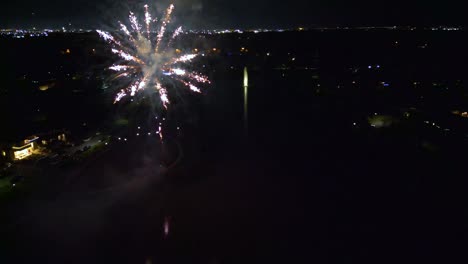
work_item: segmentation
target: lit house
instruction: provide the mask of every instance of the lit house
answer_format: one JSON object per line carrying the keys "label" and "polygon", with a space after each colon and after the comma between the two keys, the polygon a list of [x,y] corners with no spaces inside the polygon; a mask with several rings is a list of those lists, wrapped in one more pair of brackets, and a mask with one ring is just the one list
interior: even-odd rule
{"label": "lit house", "polygon": [[33,154],[34,146],[34,142],[31,142],[31,143],[23,145],[24,146],[16,147],[17,146],[12,147],[14,158],[14,160],[21,160],[30,156]]}
{"label": "lit house", "polygon": [[43,154],[44,149],[50,150],[59,149],[63,147],[68,143],[69,132],[63,129],[61,130],[54,130],[49,132],[37,134],[37,136],[32,136],[18,143],[14,144],[0,144],[0,161],[17,161],[22,160],[29,157],[34,154]]}
{"label": "lit house", "polygon": [[37,146],[37,142],[39,138],[37,136],[33,136],[26,139],[20,143],[12,146],[1,151],[2,157],[3,159],[16,161],[18,160],[22,160],[32,155]]}

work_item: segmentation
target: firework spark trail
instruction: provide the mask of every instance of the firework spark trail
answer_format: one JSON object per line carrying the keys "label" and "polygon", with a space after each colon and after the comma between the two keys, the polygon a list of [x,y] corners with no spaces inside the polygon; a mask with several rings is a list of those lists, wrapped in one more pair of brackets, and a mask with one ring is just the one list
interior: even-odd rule
{"label": "firework spark trail", "polygon": [[[168,74],[169,75],[176,74],[174,75],[186,77],[188,79],[201,83],[210,83],[209,79],[205,76],[200,75],[192,73],[187,73],[185,70],[177,68],[173,68]],[[199,92],[201,91],[195,86],[190,84],[185,81],[178,78],[177,79],[177,80],[190,87],[192,91]]]}
{"label": "firework spark trail", "polygon": [[162,101],[165,108],[167,109],[167,105],[170,103],[168,98],[167,91],[165,88],[161,88],[159,91],[161,99],[161,101]]}
{"label": "firework spark trail", "polygon": [[166,15],[163,21],[159,32],[157,37],[157,41],[155,50],[156,54],[159,50],[160,45],[163,37],[165,33],[167,25],[170,21],[170,18],[174,8],[174,6],[172,3],[167,10],[166,13]]}
{"label": "firework spark trail", "polygon": [[164,107],[167,109],[167,106],[170,102],[168,98],[167,91],[164,87],[163,88],[159,82],[157,82],[156,85],[156,90],[159,92],[160,96],[162,102]]}
{"label": "firework spark trail", "polygon": [[131,25],[134,31],[138,32],[138,34],[141,30],[141,27],[138,22],[136,17],[133,12],[130,12],[129,19],[131,23]]}
{"label": "firework spark trail", "polygon": [[174,39],[176,39],[182,32],[183,34],[182,26],[181,26],[177,28],[174,32],[171,38],[168,42],[166,48],[166,49],[170,47]]}
{"label": "firework spark trail", "polygon": [[114,80],[124,77],[128,77],[128,73],[126,72],[116,75],[114,78],[111,79]]}
{"label": "firework spark trail", "polygon": [[211,83],[209,79],[208,78],[208,77],[202,75],[192,73],[188,74],[188,76],[189,78],[194,80],[200,83],[206,83],[210,84]]}
{"label": "firework spark trail", "polygon": [[125,60],[129,61],[133,61],[140,64],[144,64],[144,62],[138,58],[131,55],[121,50],[113,49],[112,48],[112,52],[119,55]]}
{"label": "firework spark trail", "polygon": [[163,140],[162,129],[162,125],[163,124],[159,123],[158,131],[155,133],[159,135],[161,142]]}
{"label": "firework spark trail", "polygon": [[200,93],[201,93],[201,90],[197,87],[191,84],[189,84],[190,89],[195,92]]}
{"label": "firework spark trail", "polygon": [[197,87],[191,83],[189,82],[187,82],[183,80],[178,80],[181,82],[185,85],[190,88],[190,90],[197,93],[201,93],[201,90]]}
{"label": "firework spark trail", "polygon": [[178,68],[175,68],[171,70],[171,72],[177,75],[182,76],[186,74],[186,71],[182,69]]}
{"label": "firework spark trail", "polygon": [[[157,42],[155,50],[156,54],[159,50],[159,47],[165,32],[166,26],[167,25],[163,24],[163,26],[161,26],[161,28],[158,34],[157,38]],[[162,22],[164,23],[166,22]]]}
{"label": "firework spark trail", "polygon": [[130,86],[130,87],[131,94],[129,94],[133,97],[136,93],[137,88],[139,84],[138,82],[135,83]]}
{"label": "firework spark trail", "polygon": [[182,26],[178,27],[180,28],[177,28],[173,35],[171,39],[172,40],[174,39],[182,33],[183,33]]}
{"label": "firework spark trail", "polygon": [[[151,39],[151,24],[158,20],[150,15],[148,5],[145,5],[144,22],[146,26],[146,34],[142,33],[142,25],[139,24],[137,16],[132,12],[130,12],[129,19],[132,31],[129,30],[126,25],[119,21],[120,30],[125,34],[118,39],[108,32],[97,30],[97,32],[102,39],[111,45],[111,51],[121,57],[124,61],[120,64],[114,64],[108,68],[117,73],[113,80],[126,77],[131,80],[130,85],[125,88],[120,90],[116,95],[114,103],[118,102],[128,95],[135,96],[139,91],[143,90],[147,87],[154,87],[159,96],[162,105],[167,109],[170,102],[168,89],[176,86],[171,82],[171,86],[165,86],[169,82],[165,79],[171,78],[179,82],[194,92],[200,93],[202,91],[195,85],[198,83],[207,84],[211,83],[208,78],[198,73],[183,69],[183,66],[189,63],[199,55],[195,54],[187,54],[176,57],[173,56],[174,52],[170,50],[172,42],[176,38],[183,32],[182,27],[178,27],[173,33],[171,38],[164,42],[167,27],[171,20],[171,15],[174,9],[174,5],[170,5],[166,12],[164,17],[160,21],[160,29],[154,42]],[[164,47],[160,52],[160,47]]]}
{"label": "firework spark trail", "polygon": [[189,62],[198,56],[197,54],[187,54],[182,56],[178,58],[176,58],[173,62],[173,64],[180,62]]}
{"label": "firework spark trail", "polygon": [[123,65],[116,65],[109,67],[110,70],[117,71],[125,71],[129,69],[129,68],[133,68],[131,66]]}
{"label": "firework spark trail", "polygon": [[125,90],[122,89],[117,95],[115,99],[114,104],[118,102],[124,97],[127,95],[125,91]]}
{"label": "firework spark trail", "polygon": [[143,90],[146,85],[146,78],[147,80],[146,76],[139,84],[137,90],[138,91]]}
{"label": "firework spark trail", "polygon": [[150,26],[152,19],[151,15],[148,10],[148,6],[147,4],[143,7],[145,7],[145,19],[147,34],[148,39],[150,39]]}
{"label": "firework spark trail", "polygon": [[96,30],[97,32],[100,36],[101,37],[106,41],[108,41],[115,44],[119,46],[122,46],[120,42],[116,40],[115,39],[114,37],[107,32],[102,31],[100,30]]}
{"label": "firework spark trail", "polygon": [[119,22],[121,29],[129,38],[132,42],[135,42],[135,40],[126,26],[127,25],[122,24],[124,23]]}

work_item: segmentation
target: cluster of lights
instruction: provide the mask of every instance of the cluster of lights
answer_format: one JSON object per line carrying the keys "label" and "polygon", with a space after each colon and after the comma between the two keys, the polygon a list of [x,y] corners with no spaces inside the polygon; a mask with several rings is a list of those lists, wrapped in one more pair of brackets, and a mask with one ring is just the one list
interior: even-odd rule
{"label": "cluster of lights", "polygon": [[[228,34],[259,33],[276,32],[295,31],[299,32],[311,30],[324,31],[349,30],[362,30],[366,31],[375,30],[409,30],[413,31],[419,29],[415,27],[400,27],[396,26],[378,27],[324,27],[306,28],[298,27],[300,28],[277,29],[251,29],[247,30],[235,29],[209,30],[193,30],[189,31],[190,33],[211,35],[216,34]],[[459,31],[463,29],[460,27],[446,27],[440,26],[442,27],[423,28],[419,28],[423,30],[427,30],[438,31],[438,30],[445,31]]]}
{"label": "cluster of lights", "polygon": [[[309,30],[327,31],[332,30],[363,30],[367,31],[372,30],[409,30],[413,31],[419,28],[414,27],[404,27],[391,26],[387,27],[319,27],[308,29],[300,27],[299,28],[279,29],[251,29],[247,30],[237,29],[205,30],[190,30],[183,32],[180,31],[176,34],[202,34],[206,35],[223,34],[264,33],[273,32],[295,31],[299,32]],[[66,29],[63,27],[60,29],[51,29],[37,30],[34,28],[33,30],[15,29],[6,29],[0,30],[0,35],[13,36],[17,38],[32,37],[39,37],[48,36],[48,33],[66,33],[64,32],[73,33],[86,33],[92,32],[92,30],[82,29]],[[454,27],[438,26],[440,27],[421,28],[422,30],[441,31],[459,31],[464,29],[460,27]],[[151,22],[152,17],[147,15],[145,18],[145,23]],[[154,33],[154,32],[148,29],[148,32]],[[14,35],[16,31],[18,34]],[[146,14],[150,14],[147,11]]]}
{"label": "cluster of lights", "polygon": [[19,39],[29,38],[38,37],[48,37],[49,35],[49,31],[38,31],[18,30],[6,30],[4,31],[0,31],[0,36],[5,36],[14,38]]}
{"label": "cluster of lights", "polygon": [[431,123],[430,121],[424,121],[425,124],[435,127],[438,129],[442,129],[447,132],[451,130],[447,128],[444,129],[440,126],[434,122]]}
{"label": "cluster of lights", "polygon": [[258,29],[248,29],[244,30],[240,29],[230,29],[210,30],[192,30],[188,31],[189,33],[198,34],[212,35],[219,34],[237,34],[252,33],[256,34],[261,33],[275,32],[296,31],[302,31],[307,30],[307,29],[300,27],[299,28],[279,29],[264,29],[266,28]]}
{"label": "cluster of lights", "polygon": [[73,33],[88,33],[93,31],[91,30],[78,29],[74,29],[66,30],[65,28],[59,29],[50,29],[36,30],[34,27],[32,30],[20,29],[0,29],[0,36],[4,36],[9,37],[20,39],[38,37],[47,37],[52,33],[66,33],[64,32]]}
{"label": "cluster of lights", "polygon": [[463,30],[459,27],[432,27],[431,30],[434,31],[458,31]]}

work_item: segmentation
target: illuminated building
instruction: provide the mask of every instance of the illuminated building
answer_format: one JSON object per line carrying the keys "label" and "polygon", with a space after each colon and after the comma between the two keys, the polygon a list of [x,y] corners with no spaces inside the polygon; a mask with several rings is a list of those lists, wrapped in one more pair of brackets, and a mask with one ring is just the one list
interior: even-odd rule
{"label": "illuminated building", "polygon": [[34,142],[31,142],[31,143],[18,147],[12,147],[13,152],[13,156],[14,160],[21,160],[26,158],[32,155],[34,150]]}
{"label": "illuminated building", "polygon": [[12,147],[14,160],[21,160],[26,158],[32,155],[34,151],[37,146],[37,143],[34,143],[40,138],[36,136],[31,136],[23,141],[23,144],[20,146],[14,146]]}
{"label": "illuminated building", "polygon": [[2,150],[2,158],[8,160],[21,160],[26,158],[32,155],[37,147],[37,143],[36,142],[39,138],[35,136],[32,136],[22,141],[21,143],[11,146],[6,149]]}
{"label": "illuminated building", "polygon": [[18,144],[6,146],[5,147],[1,152],[1,158],[5,160],[9,160],[14,161],[22,160],[34,154],[34,151],[38,146],[36,142],[40,138],[36,136],[31,136],[20,143]]}
{"label": "illuminated building", "polygon": [[64,142],[68,141],[66,139],[66,134],[62,133],[64,134],[59,134],[57,137],[58,140]]}
{"label": "illuminated building", "polygon": [[55,130],[57,131],[53,131],[45,133],[40,134],[41,139],[41,143],[44,147],[45,146],[52,144],[56,144],[57,142],[66,143],[68,142],[68,132],[64,130]]}

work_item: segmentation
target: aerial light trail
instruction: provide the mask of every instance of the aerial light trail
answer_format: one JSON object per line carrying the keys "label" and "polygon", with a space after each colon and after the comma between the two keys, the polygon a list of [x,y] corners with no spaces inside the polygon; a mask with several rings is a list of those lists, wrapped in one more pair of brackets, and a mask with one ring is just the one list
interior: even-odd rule
{"label": "aerial light trail", "polygon": [[244,70],[243,89],[244,87],[244,124],[245,132],[247,135],[248,129],[248,84],[249,86],[248,79],[248,70],[246,66],[244,69]]}

